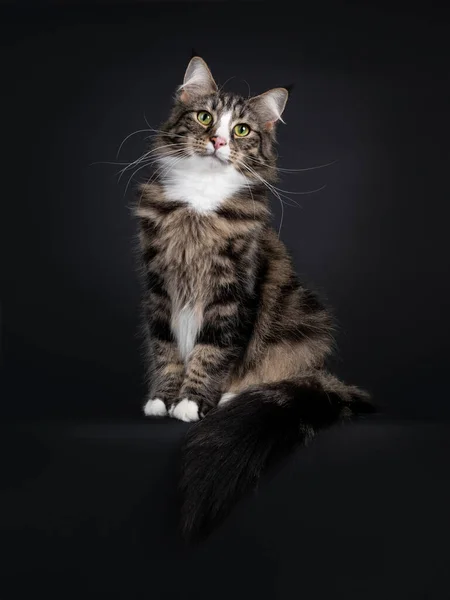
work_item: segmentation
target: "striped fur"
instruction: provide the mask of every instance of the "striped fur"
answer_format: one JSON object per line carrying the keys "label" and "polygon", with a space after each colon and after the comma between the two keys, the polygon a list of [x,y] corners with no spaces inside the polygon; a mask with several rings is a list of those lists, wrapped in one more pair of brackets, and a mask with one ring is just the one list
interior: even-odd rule
{"label": "striped fur", "polygon": [[[258,397],[262,406],[268,401],[276,412],[281,407],[294,420],[291,446],[320,427],[352,413],[366,397],[364,392],[340,382],[323,369],[333,347],[332,318],[317,296],[298,281],[288,251],[272,229],[266,188],[261,180],[276,181],[275,124],[281,117],[288,92],[280,88],[250,99],[219,91],[205,63],[199,58],[192,59],[170,115],[157,136],[152,149],[159,163],[151,182],[141,185],[136,213],[139,218],[144,294],[143,307],[147,334],[149,394],[145,412],[151,416],[166,415],[161,400],[170,416],[188,421],[200,419],[212,411],[190,434],[186,446],[182,484],[183,496],[183,528],[188,535],[224,517],[233,502],[223,505],[215,493],[217,472],[209,471],[205,447],[216,470],[218,456],[225,465],[228,447],[222,432],[229,431],[231,444],[244,421],[251,427],[251,415],[244,409],[242,424],[237,421],[243,401],[258,412]],[[245,475],[252,452],[260,451],[258,473],[269,459],[269,448],[279,448],[265,428],[252,447],[243,446],[241,472]],[[294,401],[301,404],[304,392],[308,401],[318,397],[314,423],[300,425],[296,420],[306,418],[315,411],[287,410]],[[227,154],[218,157],[213,148],[214,136],[226,134],[224,122],[228,128]],[[238,123],[246,123],[251,133],[239,139],[233,132]],[[197,118],[199,111],[208,111],[213,121],[205,127]],[[332,415],[321,398],[334,398]],[[215,437],[221,440],[220,452],[214,459]],[[222,396],[229,401],[217,408]],[[230,495],[219,488],[224,498]]]}

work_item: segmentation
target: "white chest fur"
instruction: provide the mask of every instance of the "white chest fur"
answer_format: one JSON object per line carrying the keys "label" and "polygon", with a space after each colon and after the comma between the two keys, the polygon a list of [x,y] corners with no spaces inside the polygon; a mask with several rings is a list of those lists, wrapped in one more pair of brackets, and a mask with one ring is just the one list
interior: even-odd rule
{"label": "white chest fur", "polygon": [[[169,200],[182,201],[190,205],[197,213],[206,214],[215,210],[227,199],[245,186],[249,184],[249,180],[235,169],[233,165],[219,162],[217,158],[209,157],[191,156],[180,160],[176,158],[166,157],[160,160],[163,175],[162,180],[165,197]],[[192,299],[185,297],[180,305],[176,300],[173,309],[171,324],[181,358],[186,362],[193,348],[202,324],[202,308],[198,304],[198,297],[197,290],[192,289]],[[174,292],[174,299],[178,295]]]}
{"label": "white chest fur", "polygon": [[178,350],[183,361],[186,362],[195,344],[196,338],[202,323],[201,311],[195,308],[194,306],[187,304],[179,310],[176,310],[172,316],[172,330],[177,342]]}
{"label": "white chest fur", "polygon": [[164,174],[162,180],[166,199],[188,202],[198,213],[205,213],[216,210],[223,202],[245,186],[249,181],[246,177],[237,171],[233,165],[224,163],[213,157],[191,156],[180,160],[176,158],[165,157],[160,160]]}

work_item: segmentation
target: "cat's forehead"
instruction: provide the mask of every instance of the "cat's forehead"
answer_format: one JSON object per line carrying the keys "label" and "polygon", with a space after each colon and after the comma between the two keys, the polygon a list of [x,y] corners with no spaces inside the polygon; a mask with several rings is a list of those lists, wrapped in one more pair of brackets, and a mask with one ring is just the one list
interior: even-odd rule
{"label": "cat's forehead", "polygon": [[251,109],[247,98],[231,93],[218,92],[205,97],[204,102],[204,108],[211,110],[218,116],[231,113],[235,117],[240,118],[244,116],[254,116],[254,113]]}

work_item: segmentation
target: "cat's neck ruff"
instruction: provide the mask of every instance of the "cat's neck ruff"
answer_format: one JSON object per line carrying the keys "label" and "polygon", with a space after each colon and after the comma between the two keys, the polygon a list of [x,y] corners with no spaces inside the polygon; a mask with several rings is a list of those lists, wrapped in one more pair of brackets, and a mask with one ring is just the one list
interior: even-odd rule
{"label": "cat's neck ruff", "polygon": [[251,185],[251,181],[237,170],[231,163],[222,163],[215,157],[193,156],[180,159],[164,157],[159,160],[162,174],[161,179],[166,199],[186,202],[199,213],[208,213],[216,210],[226,200],[245,187]]}

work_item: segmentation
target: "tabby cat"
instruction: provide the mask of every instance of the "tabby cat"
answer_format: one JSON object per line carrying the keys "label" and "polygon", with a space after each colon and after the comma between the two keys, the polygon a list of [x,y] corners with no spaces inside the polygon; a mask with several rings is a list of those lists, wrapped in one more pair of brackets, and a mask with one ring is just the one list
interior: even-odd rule
{"label": "tabby cat", "polygon": [[267,186],[276,181],[275,131],[288,99],[288,90],[278,87],[250,99],[219,90],[204,60],[194,55],[187,68],[183,84],[178,88],[169,119],[163,124],[145,158],[155,158],[157,166],[151,181],[140,186],[136,211],[139,221],[144,291],[143,308],[146,333],[149,394],[143,410],[148,417],[170,417],[188,422],[200,421],[189,429],[183,451],[180,487],[182,500],[181,528],[188,539],[206,534],[225,517],[237,499],[254,486],[266,467],[312,437],[316,431],[344,418],[373,410],[366,393],[356,387],[344,384],[323,368],[333,346],[331,317],[314,293],[305,288],[295,275],[291,258],[271,226]]}

